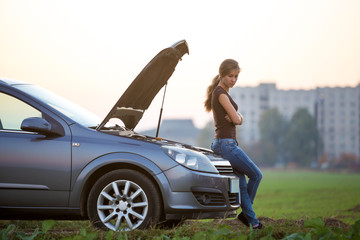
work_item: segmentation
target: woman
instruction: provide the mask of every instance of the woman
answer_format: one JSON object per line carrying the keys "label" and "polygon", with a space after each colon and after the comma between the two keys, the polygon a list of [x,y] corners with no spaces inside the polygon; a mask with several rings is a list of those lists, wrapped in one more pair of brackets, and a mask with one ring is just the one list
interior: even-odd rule
{"label": "woman", "polygon": [[[239,177],[240,183],[241,205],[242,211],[237,218],[243,223],[248,226],[252,225],[253,229],[261,229],[262,225],[255,216],[252,205],[259,185],[262,178],[262,174],[260,170],[252,161],[238,146],[236,139],[236,125],[241,125],[243,122],[243,116],[237,111],[238,107],[229,94],[229,89],[233,87],[237,81],[241,69],[236,61],[231,59],[227,59],[222,62],[219,68],[219,74],[213,79],[212,83],[207,89],[207,97],[204,104],[207,112],[212,111],[215,125],[215,137],[211,147],[214,152],[220,155],[224,158],[230,161],[235,174]],[[247,183],[245,176],[250,179]]]}

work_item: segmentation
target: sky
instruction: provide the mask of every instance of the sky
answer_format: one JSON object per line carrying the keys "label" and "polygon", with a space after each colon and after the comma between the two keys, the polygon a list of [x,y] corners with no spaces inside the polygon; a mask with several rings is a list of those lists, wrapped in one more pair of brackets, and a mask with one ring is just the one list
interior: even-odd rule
{"label": "sky", "polygon": [[[197,127],[203,127],[211,118],[211,114],[205,112],[203,105],[206,89],[217,72],[220,64],[224,59],[232,58],[238,61],[242,69],[236,86],[256,86],[260,83],[274,82],[279,89],[313,89],[317,87],[353,87],[360,83],[360,0],[224,0],[220,1],[186,0],[179,1],[163,0],[141,0],[133,1],[111,0],[98,1],[62,0],[0,0],[0,78],[9,78],[35,84],[48,89],[84,107],[103,119],[122,94],[143,68],[158,52],[178,41],[184,39],[188,42],[190,54],[183,56],[168,84],[162,119],[191,118]],[[156,127],[161,105],[163,89],[158,94],[135,130],[139,131]]]}

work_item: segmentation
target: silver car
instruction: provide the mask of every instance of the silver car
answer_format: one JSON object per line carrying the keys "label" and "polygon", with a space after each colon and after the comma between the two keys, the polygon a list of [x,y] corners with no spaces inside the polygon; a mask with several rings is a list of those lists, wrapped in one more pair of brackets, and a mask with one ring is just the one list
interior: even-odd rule
{"label": "silver car", "polygon": [[[187,42],[183,40],[159,52],[144,68],[120,98],[103,121],[91,113],[68,101],[40,87],[26,83],[0,78],[0,219],[18,218],[34,218],[89,219],[94,226],[104,229],[119,230],[141,229],[161,223],[194,218],[216,218],[233,217],[240,206],[239,189],[239,180],[234,174],[229,162],[216,155],[210,150],[156,137],[142,135],[134,131],[137,124],[155,96],[168,81],[180,59],[189,52]],[[120,120],[123,125],[109,123],[111,119]]]}

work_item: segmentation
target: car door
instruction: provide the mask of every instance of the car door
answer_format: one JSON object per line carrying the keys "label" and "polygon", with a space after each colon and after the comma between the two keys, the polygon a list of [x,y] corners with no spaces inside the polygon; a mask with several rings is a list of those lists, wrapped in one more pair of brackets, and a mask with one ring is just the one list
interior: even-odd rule
{"label": "car door", "polygon": [[[32,100],[20,94],[9,94],[5,91],[0,89],[0,207],[63,207],[68,205],[68,200],[70,184],[71,158],[71,138],[70,131],[67,125],[63,120],[47,110]],[[30,117],[36,117],[45,118],[50,124],[54,124],[58,127],[63,128],[64,136],[46,136],[41,134],[21,130],[21,124],[23,120]]]}

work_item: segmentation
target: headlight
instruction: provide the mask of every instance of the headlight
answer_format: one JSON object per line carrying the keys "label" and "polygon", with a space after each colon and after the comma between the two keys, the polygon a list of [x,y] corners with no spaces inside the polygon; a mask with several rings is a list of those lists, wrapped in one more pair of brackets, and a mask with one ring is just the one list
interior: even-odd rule
{"label": "headlight", "polygon": [[204,154],[184,148],[172,146],[164,146],[162,147],[165,153],[177,162],[182,165],[193,170],[206,172],[217,173],[218,173],[218,171],[211,162]]}

